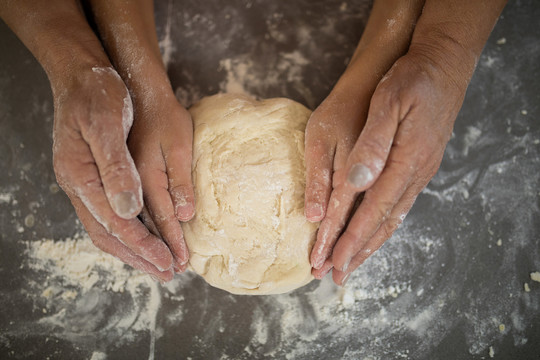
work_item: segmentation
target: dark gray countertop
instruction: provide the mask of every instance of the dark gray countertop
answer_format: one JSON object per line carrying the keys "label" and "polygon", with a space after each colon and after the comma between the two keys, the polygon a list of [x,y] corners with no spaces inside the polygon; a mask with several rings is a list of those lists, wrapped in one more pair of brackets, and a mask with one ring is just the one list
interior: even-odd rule
{"label": "dark gray countertop", "polygon": [[[185,274],[166,285],[158,285],[94,250],[82,231],[67,197],[56,186],[51,157],[53,108],[48,81],[37,62],[2,22],[0,31],[0,358],[102,359],[168,358],[217,359],[289,358],[294,359],[489,359],[491,351],[495,359],[537,359],[540,354],[540,283],[532,280],[529,274],[540,270],[540,32],[540,4],[534,0],[510,2],[482,53],[440,170],[419,198],[403,225],[386,245],[355,272],[345,289],[337,289],[329,281],[316,282],[287,295],[256,297],[234,296],[210,287],[195,275]],[[247,1],[157,2],[156,17],[170,77],[179,99],[187,106],[200,97],[222,91],[243,91],[262,98],[286,96],[313,108],[323,99],[342,71],[361,34],[369,9],[369,3],[347,4],[341,1]]]}

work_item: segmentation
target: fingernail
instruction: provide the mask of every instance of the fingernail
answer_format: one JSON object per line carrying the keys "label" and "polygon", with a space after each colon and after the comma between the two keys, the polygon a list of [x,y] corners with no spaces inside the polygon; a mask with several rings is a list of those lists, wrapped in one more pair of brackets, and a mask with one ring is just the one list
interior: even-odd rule
{"label": "fingernail", "polygon": [[345,286],[345,285],[347,282],[350,276],[350,273],[346,275],[342,280],[341,285],[342,287]]}
{"label": "fingernail", "polygon": [[117,215],[125,219],[130,219],[135,216],[138,209],[138,202],[135,194],[129,191],[124,191],[117,194],[113,197],[112,205],[113,209]]}
{"label": "fingernail", "polygon": [[180,221],[187,221],[191,220],[194,215],[194,208],[192,203],[188,203],[181,205],[177,206],[176,210],[177,216]]}
{"label": "fingernail", "polygon": [[344,264],[341,271],[344,272],[346,272],[350,264],[352,258],[348,258],[348,259]]}
{"label": "fingernail", "polygon": [[367,184],[373,180],[374,176],[370,169],[364,165],[360,163],[355,163],[351,168],[348,174],[347,180],[352,186],[359,188],[364,188]]}
{"label": "fingernail", "polygon": [[306,217],[307,217],[309,221],[321,221],[324,215],[323,212],[322,205],[318,203],[311,203],[307,205],[306,210]]}

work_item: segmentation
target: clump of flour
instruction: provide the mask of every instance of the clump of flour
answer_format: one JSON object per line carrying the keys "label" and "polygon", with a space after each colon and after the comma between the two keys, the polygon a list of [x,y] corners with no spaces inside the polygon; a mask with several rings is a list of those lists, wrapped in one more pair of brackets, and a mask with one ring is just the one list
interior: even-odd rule
{"label": "clump of flour", "polygon": [[148,281],[147,276],[129,268],[119,260],[97,248],[86,234],[79,234],[74,238],[70,238],[60,241],[45,239],[29,243],[29,256],[33,260],[29,262],[29,267],[35,270],[48,272],[50,279],[62,278],[63,285],[77,286],[80,292],[86,292],[98,285],[103,288],[115,292],[124,292],[129,282],[142,284]]}

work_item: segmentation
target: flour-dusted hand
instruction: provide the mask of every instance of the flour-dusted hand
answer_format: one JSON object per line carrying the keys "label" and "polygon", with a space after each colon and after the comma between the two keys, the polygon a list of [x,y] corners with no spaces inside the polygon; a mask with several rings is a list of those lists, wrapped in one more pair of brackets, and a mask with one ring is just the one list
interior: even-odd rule
{"label": "flour-dusted hand", "polygon": [[95,244],[100,248],[136,268],[146,272],[163,281],[171,279],[173,275],[173,256],[165,243],[151,233],[136,217],[143,205],[140,180],[127,147],[126,142],[133,118],[131,99],[124,82],[115,71],[97,36],[89,25],[82,8],[77,1],[54,0],[39,2],[28,0],[21,0],[14,2],[0,0],[0,15],[32,52],[47,73],[53,90],[55,109],[53,157],[55,170],[59,182],[70,198],[82,222]]}
{"label": "flour-dusted hand", "polygon": [[189,252],[187,248],[179,221],[188,221],[194,216],[194,197],[191,176],[191,166],[193,127],[190,115],[181,105],[177,103],[174,97],[170,96],[168,101],[159,100],[151,108],[141,109],[131,133],[129,140],[129,146],[141,177],[145,203],[145,215],[143,219],[146,225],[158,233],[168,245],[174,257],[174,268],[176,272],[181,272],[186,269],[189,258]]}
{"label": "flour-dusted hand", "polygon": [[[378,86],[372,98],[366,123],[342,171],[336,173],[328,212],[320,228],[321,237],[314,249],[315,253],[329,254],[332,250],[332,266],[340,271],[334,271],[334,280],[339,283],[387,240],[401,223],[418,195],[438,169],[447,143],[451,135],[452,127],[462,102],[466,86],[460,86],[442,70],[420,56],[408,54],[397,62]],[[363,191],[364,195],[357,209],[351,214],[354,203]]]}
{"label": "flour-dusted hand", "polygon": [[[323,195],[319,199],[310,193],[317,189],[317,179],[327,179],[311,169],[315,167],[312,157],[325,135],[310,140],[310,149],[306,149],[306,160],[308,172],[308,187],[306,191],[306,216],[315,217],[312,209],[321,206],[326,209],[311,256],[314,276],[320,278],[333,268],[333,279],[338,284],[344,284],[350,274],[387,240],[402,222],[418,195],[437,171],[480,52],[504,4],[505,0],[469,2],[464,0],[442,2],[427,0],[419,18],[406,54],[397,61],[378,84],[371,98],[365,124],[362,116],[358,121],[363,127],[355,144],[343,165],[342,156],[335,155],[331,193],[327,204],[328,191],[317,191]],[[369,63],[370,56],[363,55],[370,44],[361,42],[351,64],[329,98],[341,98],[333,101],[336,112],[329,117],[343,120],[330,123],[323,119],[329,129],[328,133],[345,132],[336,130],[350,123],[349,99],[351,93],[362,94],[349,84],[349,91],[339,90],[343,83],[358,81],[368,87],[372,84],[353,72],[364,56],[364,67],[379,69],[386,66]],[[388,48],[384,45],[372,47],[371,58],[379,56],[386,65],[392,54],[383,55]],[[396,34],[380,25],[381,40]],[[360,95],[356,101],[358,108],[364,108],[365,97]],[[385,18],[380,11],[370,26]],[[350,134],[354,135],[358,129],[352,126]],[[321,156],[323,166],[328,167],[328,163]],[[479,13],[484,14],[480,20],[476,18]],[[366,33],[378,32],[370,28]],[[323,103],[320,108],[328,107]]]}
{"label": "flour-dusted hand", "polygon": [[138,269],[145,271],[163,280],[169,280],[172,276],[172,258],[170,250],[162,240],[151,234],[148,230],[136,217],[143,207],[141,183],[132,158],[127,147],[126,140],[133,121],[133,110],[130,96],[123,82],[112,67],[93,67],[81,71],[75,76],[54,87],[55,107],[54,140],[53,151],[55,172],[60,186],[65,190],[74,205],[78,215],[96,246]]}
{"label": "flour-dusted hand", "polygon": [[[358,191],[340,191],[348,169],[348,159],[365,125],[371,99],[377,85],[396,60],[405,53],[409,44],[414,24],[422,9],[423,1],[404,2],[396,1],[375,1],[370,19],[359,44],[346,70],[329,95],[313,113],[306,128],[306,149],[305,153],[306,173],[305,212],[309,221],[321,221],[316,242],[311,253],[311,261],[314,276],[320,278],[333,268],[332,255],[333,247],[338,237],[345,227],[349,215],[357,204]],[[389,23],[393,24],[393,31],[389,33],[387,27]]]}
{"label": "flour-dusted hand", "polygon": [[168,78],[166,69],[162,61],[155,29],[152,1],[131,1],[123,2],[103,0],[90,0],[89,4],[105,47],[111,59],[132,95],[134,108],[134,123],[129,138],[128,143],[141,179],[145,207],[142,216],[144,223],[167,244],[173,256],[173,267],[176,272],[183,272],[187,267],[189,252],[183,236],[180,221],[189,221],[194,215],[195,207],[191,172],[193,127],[190,115],[178,102]]}

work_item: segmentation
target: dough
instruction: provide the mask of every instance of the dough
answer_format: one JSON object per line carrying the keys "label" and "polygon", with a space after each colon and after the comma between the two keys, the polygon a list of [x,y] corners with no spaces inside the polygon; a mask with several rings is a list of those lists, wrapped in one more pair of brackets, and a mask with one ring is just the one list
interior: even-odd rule
{"label": "dough", "polygon": [[192,173],[195,190],[196,212],[192,220],[182,225],[186,242],[190,251],[190,267],[212,285],[236,294],[274,294],[286,292],[307,284],[312,279],[309,255],[315,240],[318,224],[308,222],[304,215],[305,170],[304,159],[304,130],[311,112],[302,105],[291,100],[280,98],[259,101],[244,95],[222,94],[204,98],[190,109],[194,124],[194,136]]}

